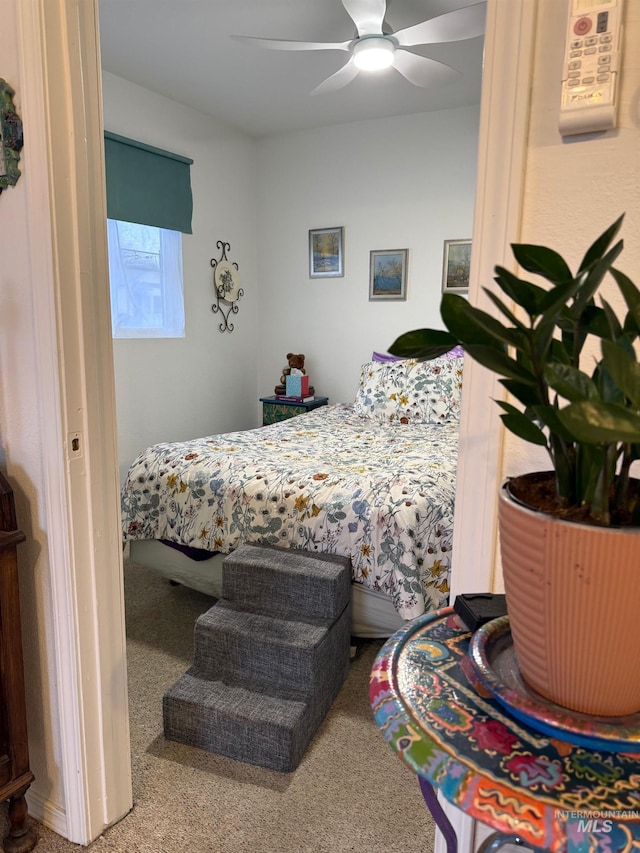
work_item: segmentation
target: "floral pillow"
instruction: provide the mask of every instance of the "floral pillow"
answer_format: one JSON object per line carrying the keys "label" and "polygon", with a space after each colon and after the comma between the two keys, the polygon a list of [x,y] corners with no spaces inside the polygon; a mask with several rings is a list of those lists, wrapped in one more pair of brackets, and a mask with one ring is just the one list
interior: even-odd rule
{"label": "floral pillow", "polygon": [[356,411],[361,417],[386,421],[398,421],[402,423],[442,423],[459,420],[460,412],[463,358],[442,357],[422,362],[411,359],[389,363],[367,362],[362,367],[354,406]]}

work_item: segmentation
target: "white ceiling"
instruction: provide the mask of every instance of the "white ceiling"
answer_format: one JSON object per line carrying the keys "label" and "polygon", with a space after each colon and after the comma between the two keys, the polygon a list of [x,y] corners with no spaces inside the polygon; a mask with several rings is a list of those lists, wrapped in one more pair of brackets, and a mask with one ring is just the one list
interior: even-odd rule
{"label": "white ceiling", "polygon": [[[309,95],[316,86],[340,68],[349,56],[342,51],[271,51],[233,41],[231,34],[311,41],[334,42],[354,38],[356,31],[340,0],[99,0],[102,66],[107,71],[218,118],[257,137],[352,121],[425,112],[480,103],[483,38],[415,48],[414,52],[448,64],[462,73],[454,82],[425,89],[413,85],[393,69],[368,75],[361,73],[345,88],[330,94]],[[474,0],[389,0],[386,21],[394,31],[478,1]]]}

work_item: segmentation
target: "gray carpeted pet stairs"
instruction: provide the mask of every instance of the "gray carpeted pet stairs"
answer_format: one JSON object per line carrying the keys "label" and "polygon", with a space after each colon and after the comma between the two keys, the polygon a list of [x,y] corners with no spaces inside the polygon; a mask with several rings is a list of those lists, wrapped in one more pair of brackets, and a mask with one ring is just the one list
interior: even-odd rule
{"label": "gray carpeted pet stairs", "polygon": [[351,616],[351,572],[348,558],[245,544],[223,560],[223,598],[197,620],[194,635],[194,664],[164,695],[163,706],[165,737],[236,759],[280,771],[290,772],[297,767],[310,741],[344,682],[349,667]]}

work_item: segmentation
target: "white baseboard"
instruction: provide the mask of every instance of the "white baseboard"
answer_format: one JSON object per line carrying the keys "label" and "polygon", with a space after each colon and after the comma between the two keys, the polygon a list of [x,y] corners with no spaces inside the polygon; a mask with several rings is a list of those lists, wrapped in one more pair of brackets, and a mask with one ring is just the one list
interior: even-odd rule
{"label": "white baseboard", "polygon": [[29,815],[44,825],[64,838],[68,838],[68,824],[66,811],[58,805],[47,799],[33,789],[29,789],[26,795],[26,799],[29,811]]}

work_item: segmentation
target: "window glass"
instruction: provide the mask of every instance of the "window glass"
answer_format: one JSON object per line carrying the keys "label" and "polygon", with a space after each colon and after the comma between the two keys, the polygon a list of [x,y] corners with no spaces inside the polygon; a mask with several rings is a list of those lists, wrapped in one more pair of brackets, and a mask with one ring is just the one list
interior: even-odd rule
{"label": "window glass", "polygon": [[108,219],[107,224],[113,338],[134,337],[184,337],[184,306],[182,260],[182,233],[134,223]]}

